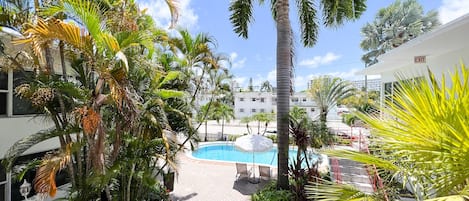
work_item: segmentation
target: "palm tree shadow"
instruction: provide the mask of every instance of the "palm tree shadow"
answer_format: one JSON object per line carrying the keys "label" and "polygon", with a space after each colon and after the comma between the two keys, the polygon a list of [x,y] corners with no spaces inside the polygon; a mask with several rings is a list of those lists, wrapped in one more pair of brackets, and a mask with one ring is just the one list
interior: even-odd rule
{"label": "palm tree shadow", "polygon": [[183,201],[188,200],[198,195],[198,193],[194,192],[192,193],[191,193],[187,195],[183,196],[179,196],[175,195],[174,194],[170,195],[170,199],[172,200],[179,201]]}
{"label": "palm tree shadow", "polygon": [[263,188],[268,182],[269,181],[261,180],[260,181],[260,182],[256,184],[251,183],[248,179],[244,178],[242,179],[241,179],[234,181],[233,185],[233,189],[237,190],[239,192],[244,195],[251,195],[255,193],[259,190]]}

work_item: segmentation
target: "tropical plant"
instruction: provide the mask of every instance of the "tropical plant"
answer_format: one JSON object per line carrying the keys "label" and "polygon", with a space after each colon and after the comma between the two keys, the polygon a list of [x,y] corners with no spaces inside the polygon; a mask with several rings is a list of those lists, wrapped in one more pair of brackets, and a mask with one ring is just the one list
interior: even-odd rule
{"label": "tropical plant", "polygon": [[247,133],[250,134],[252,133],[252,129],[250,128],[249,124],[252,120],[253,119],[249,116],[241,118],[240,123],[246,123],[246,125]]}
{"label": "tropical plant", "polygon": [[267,80],[263,82],[262,83],[260,89],[261,92],[265,91],[266,92],[273,92],[273,87],[269,81]]}
{"label": "tropical plant", "polygon": [[360,112],[371,113],[369,114],[378,112],[378,108],[377,107],[379,100],[379,91],[372,91],[368,92],[360,91],[355,91],[354,95],[350,96],[339,101],[338,100],[338,104],[347,106],[349,108],[354,108]]}
{"label": "tropical plant", "polygon": [[211,114],[211,118],[212,116],[217,122],[218,124],[221,119],[222,122],[221,139],[224,140],[224,127],[225,121],[229,123],[231,119],[234,119],[234,112],[233,108],[226,104],[221,102],[216,102],[214,103],[213,104],[213,114]]}
{"label": "tropical plant", "polygon": [[[118,24],[110,18],[102,18],[117,10],[115,6],[123,6],[118,1],[106,9],[90,1],[70,0],[40,9],[42,15],[55,16],[60,13],[74,19],[76,23],[68,23],[53,17],[45,19],[38,17],[34,24],[29,25],[22,38],[16,42],[31,44],[38,60],[45,60],[46,67],[41,69],[32,82],[16,87],[16,93],[23,98],[30,100],[34,106],[44,111],[55,124],[55,128],[28,137],[17,142],[5,156],[8,169],[12,166],[14,159],[36,143],[58,136],[62,148],[57,152],[47,155],[40,163],[36,177],[35,188],[36,192],[53,196],[56,191],[54,179],[57,171],[66,167],[71,180],[72,187],[70,199],[93,200],[104,194],[107,199],[135,200],[150,199],[148,194],[160,192],[155,179],[161,171],[161,161],[174,167],[173,158],[182,145],[175,144],[172,137],[173,132],[194,133],[190,124],[190,113],[187,106],[181,99],[184,93],[170,88],[181,73],[171,71],[163,72],[150,64],[145,70],[137,70],[140,58],[151,55],[153,42],[159,39],[154,36],[159,36],[137,28],[144,26],[135,21]],[[72,67],[79,73],[78,83],[73,84],[66,79],[60,80],[52,75],[54,67],[48,63],[50,55],[46,50],[54,41],[60,41],[69,48]],[[148,19],[135,10],[135,4],[129,4],[126,20]],[[102,26],[103,21],[117,26],[108,26],[114,33]],[[139,75],[147,75],[146,79]],[[70,138],[71,133],[76,138]]]}
{"label": "tropical plant", "polygon": [[294,119],[299,120],[308,118],[307,113],[305,108],[301,108],[295,105],[290,111],[290,117]]}
{"label": "tropical plant", "polygon": [[354,89],[348,82],[336,77],[335,78],[327,76],[323,76],[312,80],[311,87],[308,92],[318,106],[320,110],[319,120],[323,123],[327,122],[327,115],[330,109],[337,105],[339,101],[344,99],[353,95]]}
{"label": "tropical plant", "polygon": [[377,58],[386,52],[410,40],[431,30],[440,25],[438,18],[438,13],[435,11],[430,11],[424,14],[424,10],[417,0],[397,0],[389,6],[379,10],[373,22],[369,22],[361,29],[362,39],[360,43],[361,48],[367,52],[361,57],[364,62],[367,67],[378,62]]}
{"label": "tropical plant", "polygon": [[[469,92],[469,70],[462,64],[448,79],[443,75],[440,83],[430,71],[428,79],[407,79],[401,75],[398,88],[391,100],[386,100],[386,106],[381,109],[385,115],[379,116],[367,115],[362,113],[358,115],[373,129],[370,148],[374,155],[369,155],[357,152],[336,150],[325,152],[329,155],[346,158],[367,164],[373,164],[382,169],[391,171],[394,180],[399,181],[405,187],[412,191],[417,200],[465,200],[469,198],[468,183],[469,174],[464,167],[468,166],[469,148],[466,142],[469,135]],[[332,200],[345,200],[338,198],[345,195],[353,195],[344,186],[336,186],[335,195],[321,187],[310,186],[311,198],[328,196]]]}
{"label": "tropical plant", "polygon": [[263,136],[266,133],[267,129],[269,123],[274,120],[274,117],[275,113],[268,113],[260,112],[262,113],[257,113],[251,116],[251,120],[256,121],[257,121],[258,125],[258,130],[257,134],[261,134],[260,131],[261,126],[261,122],[264,122],[265,124],[264,130],[262,134]]}
{"label": "tropical plant", "polygon": [[[277,30],[277,97],[278,101],[277,108],[278,148],[279,152],[278,157],[278,188],[283,189],[288,189],[288,169],[289,117],[289,97],[292,91],[291,82],[292,66],[292,43],[292,31],[289,14],[290,9],[289,0],[272,0],[270,5]],[[366,8],[365,1],[361,0],[329,1],[320,1],[317,8],[314,0],[301,0],[295,1],[298,8],[298,14],[300,25],[302,42],[304,46],[312,47],[316,43],[319,29],[317,12],[319,7],[322,9],[323,19],[325,27],[335,27],[342,24],[348,20],[354,20],[358,18]],[[230,3],[229,11],[231,11],[230,20],[234,27],[234,31],[240,36],[244,38],[248,38],[248,25],[253,19],[252,11],[254,1],[239,0],[235,0]],[[259,0],[260,4],[266,1]]]}
{"label": "tropical plant", "polygon": [[290,191],[286,190],[277,190],[276,187],[276,182],[272,182],[268,184],[263,188],[251,196],[252,201],[289,201],[293,199],[293,196]]}

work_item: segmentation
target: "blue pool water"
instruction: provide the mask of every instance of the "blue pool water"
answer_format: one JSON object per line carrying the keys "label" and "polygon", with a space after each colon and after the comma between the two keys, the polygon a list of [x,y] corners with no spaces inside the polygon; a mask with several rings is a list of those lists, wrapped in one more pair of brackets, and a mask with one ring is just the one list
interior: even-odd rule
{"label": "blue pool water", "polygon": [[[244,152],[237,149],[235,147],[233,144],[210,144],[208,145],[204,145],[199,147],[196,151],[192,152],[192,156],[196,158],[202,159],[222,161],[240,162],[247,163],[253,163],[253,152]],[[277,154],[278,152],[277,147],[273,147],[270,151],[258,153],[254,153],[255,161],[256,164],[262,164],[266,165],[277,166]],[[292,149],[289,152],[289,157],[291,162],[296,157],[297,151]]]}

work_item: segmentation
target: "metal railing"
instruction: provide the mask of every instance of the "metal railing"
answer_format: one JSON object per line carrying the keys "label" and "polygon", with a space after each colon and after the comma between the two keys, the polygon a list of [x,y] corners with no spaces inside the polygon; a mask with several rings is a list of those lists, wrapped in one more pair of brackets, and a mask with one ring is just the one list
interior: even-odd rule
{"label": "metal railing", "polygon": [[[384,189],[384,185],[381,177],[380,177],[375,164],[372,165],[365,165],[371,185],[372,185],[374,192],[379,191],[377,190],[382,189],[385,200],[385,201],[389,201],[389,199],[387,193]],[[361,131],[360,129],[359,138],[359,150],[368,154],[371,154],[368,148],[368,145],[362,135]]]}

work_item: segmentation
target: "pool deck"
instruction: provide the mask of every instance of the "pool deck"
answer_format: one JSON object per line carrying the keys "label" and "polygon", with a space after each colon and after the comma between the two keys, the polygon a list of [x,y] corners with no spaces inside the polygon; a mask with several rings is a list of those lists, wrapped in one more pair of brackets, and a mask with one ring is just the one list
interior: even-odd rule
{"label": "pool deck", "polygon": [[[179,165],[178,175],[175,182],[174,191],[170,193],[171,199],[174,201],[182,201],[186,200],[197,201],[248,201],[253,193],[260,189],[269,182],[263,179],[259,184],[251,184],[248,179],[244,178],[236,181],[236,168],[235,163],[226,162],[206,161],[199,160],[187,157],[185,154],[178,155]],[[272,172],[272,178],[276,178],[276,168]],[[257,165],[256,167],[256,176],[259,176]],[[248,164],[248,169],[252,166]]]}

